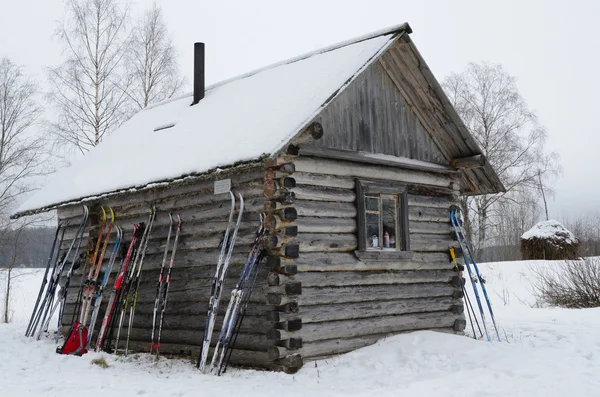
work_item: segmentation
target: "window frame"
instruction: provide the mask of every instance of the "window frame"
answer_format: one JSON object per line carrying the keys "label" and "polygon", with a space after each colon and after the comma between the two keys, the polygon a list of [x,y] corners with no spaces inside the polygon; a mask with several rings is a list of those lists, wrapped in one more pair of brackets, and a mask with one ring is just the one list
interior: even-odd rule
{"label": "window frame", "polygon": [[[411,258],[408,215],[408,202],[407,185],[402,183],[374,181],[360,179],[356,179],[356,187],[357,195],[356,202],[357,206],[358,228],[357,234],[358,240],[358,250],[354,252],[358,258],[362,260],[393,259]],[[367,195],[378,195],[380,209],[379,214],[380,224],[383,224],[382,195],[393,195],[398,197],[396,209],[396,248],[382,248],[383,242],[380,243],[381,248],[373,248],[368,246],[368,236],[366,236],[366,199]]]}

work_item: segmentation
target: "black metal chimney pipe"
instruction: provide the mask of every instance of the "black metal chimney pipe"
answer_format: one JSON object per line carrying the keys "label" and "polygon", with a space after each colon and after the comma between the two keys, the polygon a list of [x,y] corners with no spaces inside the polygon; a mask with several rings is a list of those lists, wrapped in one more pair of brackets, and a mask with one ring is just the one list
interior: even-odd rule
{"label": "black metal chimney pipe", "polygon": [[197,104],[200,100],[204,98],[205,92],[205,44],[201,42],[196,42],[194,45],[194,84],[193,101],[192,105]]}

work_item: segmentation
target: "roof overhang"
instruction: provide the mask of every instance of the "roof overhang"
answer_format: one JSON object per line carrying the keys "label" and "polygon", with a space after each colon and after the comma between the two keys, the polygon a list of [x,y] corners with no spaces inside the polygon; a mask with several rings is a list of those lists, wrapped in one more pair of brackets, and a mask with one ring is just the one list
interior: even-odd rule
{"label": "roof overhang", "polygon": [[[450,164],[455,164],[454,168],[460,172],[462,192],[468,195],[474,195],[500,193],[506,190],[500,179],[483,154],[479,146],[450,102],[443,89],[429,68],[408,34],[402,34],[395,44],[381,57],[379,61],[429,134]],[[463,167],[460,160],[474,158],[478,159]]]}

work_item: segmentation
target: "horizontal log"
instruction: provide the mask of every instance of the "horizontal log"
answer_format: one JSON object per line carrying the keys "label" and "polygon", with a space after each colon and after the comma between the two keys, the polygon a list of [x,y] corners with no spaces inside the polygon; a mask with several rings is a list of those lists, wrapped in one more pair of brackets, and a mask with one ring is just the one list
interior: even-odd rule
{"label": "horizontal log", "polygon": [[[166,213],[170,212],[187,213],[196,208],[198,212],[208,208],[227,207],[228,212],[231,200],[229,194],[221,194],[215,195],[210,192],[196,192],[178,196],[164,198],[159,202],[146,201],[141,198],[136,202],[126,205],[116,205],[112,206],[117,220],[125,220],[134,222],[139,218],[147,218],[151,204],[155,205],[158,213]],[[241,186],[238,190],[233,190],[236,194],[241,193],[244,197],[246,203],[250,203],[255,200],[264,200],[264,191],[261,181],[255,181],[248,185]],[[80,216],[76,214],[75,218],[65,217],[60,219],[75,224],[79,221]]]}
{"label": "horizontal log", "polygon": [[294,178],[298,186],[307,185],[338,188],[347,189],[355,189],[355,178],[351,177],[337,176],[329,175],[318,173],[294,172]]}
{"label": "horizontal log", "polygon": [[[168,302],[181,301],[203,302],[207,306],[211,290],[211,279],[177,279],[177,282],[173,281],[169,290]],[[143,279],[138,293],[137,304],[146,303],[154,304],[156,293],[156,280],[148,281]],[[250,298],[250,302],[257,302],[266,304],[266,298],[262,292],[262,288],[258,285],[256,285]],[[229,297],[233,288],[238,280],[232,279],[227,279],[223,291],[223,297]],[[67,298],[69,303],[75,299],[79,287],[72,286],[69,290]]]}
{"label": "horizontal log", "polygon": [[352,218],[329,218],[309,217],[301,216],[293,224],[297,226],[300,233],[355,233],[357,228],[356,220]]}
{"label": "horizontal log", "polygon": [[299,245],[301,253],[310,252],[347,252],[356,250],[358,245],[356,237],[354,234],[323,234],[301,233],[294,239]]}
{"label": "horizontal log", "polygon": [[397,270],[421,270],[452,269],[453,264],[448,262],[448,255],[445,253],[423,253],[415,252],[410,260],[403,260],[365,262],[359,261],[353,253],[304,253],[292,262],[284,260],[281,261],[281,265],[295,264],[299,272],[322,271],[320,272],[356,271]]}
{"label": "horizontal log", "polygon": [[296,167],[296,171],[311,173],[322,173],[332,175],[384,180],[443,187],[449,187],[453,179],[449,176],[417,171],[403,170],[391,167],[362,164],[347,161],[329,160],[305,157],[301,156],[293,160]]}
{"label": "horizontal log", "polygon": [[449,222],[450,213],[449,209],[440,208],[422,207],[414,207],[409,207],[408,213],[409,221],[434,222]]}
{"label": "horizontal log", "polygon": [[452,204],[452,200],[450,196],[441,197],[437,196],[431,196],[410,194],[407,195],[408,201],[408,206],[427,207],[449,209]]}
{"label": "horizontal log", "polygon": [[[413,298],[379,301],[357,302],[308,306],[302,306],[301,313],[303,324],[355,319],[414,313],[438,312],[449,311],[455,314],[461,314],[453,311],[455,306],[462,306],[462,301],[455,299],[450,296],[426,298]],[[279,321],[284,321],[296,315],[281,313],[279,317]]]}
{"label": "horizontal log", "polygon": [[314,186],[299,186],[291,189],[290,190],[295,193],[296,200],[310,200],[315,201],[338,202],[343,202],[354,203],[356,199],[356,194],[353,190]]}
{"label": "horizontal log", "polygon": [[351,203],[336,203],[312,201],[300,201],[295,204],[295,207],[299,217],[323,217],[346,218],[355,218],[357,213],[356,206]]}
{"label": "horizontal log", "polygon": [[453,327],[457,318],[454,314],[448,311],[443,312],[436,312],[387,316],[382,316],[374,318],[336,321],[329,322],[304,324],[300,330],[292,332],[288,332],[283,330],[278,330],[280,338],[284,339],[288,336],[303,339],[303,345],[312,341],[354,337],[386,333],[395,333],[405,331],[424,330],[436,328],[444,328]]}
{"label": "horizontal log", "polygon": [[311,305],[343,303],[373,301],[390,300],[412,298],[428,298],[452,296],[455,290],[449,283],[430,283],[426,284],[401,284],[362,286],[328,287],[303,287],[303,294],[297,297],[300,308]]}
{"label": "horizontal log", "polygon": [[458,242],[454,241],[451,234],[443,235],[419,234],[411,234],[410,239],[410,247],[412,251],[417,252],[448,252],[449,247],[453,247],[458,245]]}
{"label": "horizontal log", "polygon": [[431,222],[423,221],[425,222],[417,221],[409,221],[409,229],[411,234],[433,234],[451,236],[453,232],[452,228],[449,222]]}
{"label": "horizontal log", "polygon": [[[157,185],[153,188],[149,188],[145,189],[104,198],[93,201],[89,204],[98,203],[106,207],[112,207],[116,209],[123,206],[137,205],[144,202],[148,203],[157,202],[177,196],[184,196],[191,193],[201,193],[212,194],[214,190],[214,178],[206,180],[199,178],[191,178],[175,184]],[[227,171],[220,173],[217,179],[223,179],[230,178],[232,181],[232,191],[254,182],[257,184],[261,184],[264,176],[264,170],[261,166],[257,166],[240,172],[232,173]],[[59,219],[80,218],[83,214],[83,208],[81,204],[76,204],[58,208],[57,213]],[[224,195],[225,198],[230,195]]]}
{"label": "horizontal log", "polygon": [[450,282],[456,273],[450,270],[423,270],[401,271],[370,271],[348,272],[302,272],[294,276],[294,280],[301,282],[303,287],[347,286],[364,285],[399,284],[424,283],[439,283]]}
{"label": "horizontal log", "polygon": [[[194,220],[183,222],[181,227],[180,236],[192,236],[205,237],[213,235],[216,236],[222,236],[227,226],[227,219],[222,220],[214,220],[210,221]],[[159,214],[155,220],[150,236],[150,240],[166,239],[170,225],[169,222],[168,214]],[[238,234],[250,233],[257,230],[259,226],[258,218],[255,220],[247,220],[240,223]],[[125,241],[130,241],[134,223],[118,222],[116,224],[123,228]],[[76,228],[72,227],[67,230],[63,243],[63,247],[67,246],[74,236]],[[116,226],[111,229],[110,243],[114,242],[116,238]],[[176,220],[172,230],[176,231]]]}
{"label": "horizontal log", "polygon": [[423,161],[416,161],[409,158],[377,153],[339,149],[326,148],[309,144],[301,144],[299,148],[300,155],[328,159],[343,160],[358,163],[364,163],[368,166],[379,165],[389,166],[398,169],[421,171],[431,173],[451,174],[456,176],[456,172],[451,168],[447,166]]}

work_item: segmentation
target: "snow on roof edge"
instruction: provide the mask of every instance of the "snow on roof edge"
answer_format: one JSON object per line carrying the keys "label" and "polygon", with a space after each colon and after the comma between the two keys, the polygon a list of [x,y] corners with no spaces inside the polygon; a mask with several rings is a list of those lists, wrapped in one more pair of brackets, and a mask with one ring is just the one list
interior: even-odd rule
{"label": "snow on roof edge", "polygon": [[[404,23],[375,31],[358,37],[340,42],[290,58],[255,69],[240,75],[237,75],[217,82],[207,86],[204,90],[208,91],[231,82],[249,77],[269,69],[303,60],[312,56],[321,54],[341,48],[346,46],[389,34],[406,32],[411,35],[412,29],[408,23]],[[174,101],[193,96],[193,91],[152,104],[143,109],[143,111],[151,109]]]}
{"label": "snow on roof edge", "polygon": [[147,183],[114,190],[100,194],[80,197],[39,208],[18,212],[11,215],[9,219],[17,219],[26,216],[30,216],[58,209],[65,206],[97,200],[103,198],[112,197],[130,192],[147,190],[176,183],[182,183],[188,181],[194,181],[206,179],[213,174],[221,172],[232,173],[246,169],[250,169],[258,166],[271,157],[264,155],[260,157],[239,162],[228,167],[224,166],[217,167],[213,169],[202,172],[184,175],[168,179],[153,181]]}

